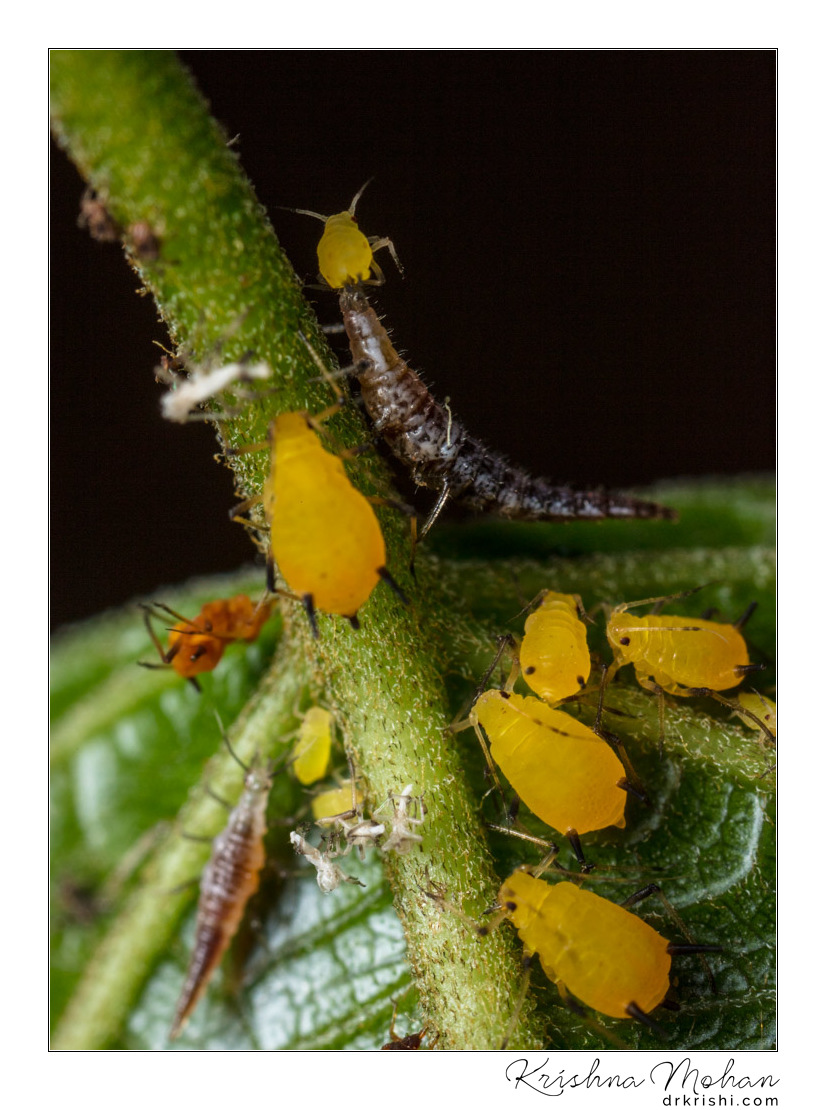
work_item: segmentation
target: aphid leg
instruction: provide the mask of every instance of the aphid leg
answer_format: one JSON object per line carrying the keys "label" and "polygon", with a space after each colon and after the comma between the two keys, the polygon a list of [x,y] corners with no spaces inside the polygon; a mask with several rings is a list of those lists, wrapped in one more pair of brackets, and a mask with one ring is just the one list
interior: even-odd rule
{"label": "aphid leg", "polygon": [[522,980],[517,994],[516,1001],[502,1040],[499,1046],[500,1050],[506,1049],[514,1030],[520,1013],[525,1001],[529,987],[533,963],[533,954],[526,949],[523,958],[523,971]]}
{"label": "aphid leg", "polygon": [[703,612],[700,616],[700,620],[711,620],[720,612],[719,607],[713,606],[703,611]]}
{"label": "aphid leg", "polygon": [[[319,370],[323,379],[333,391],[338,403],[330,408],[328,415],[332,415],[346,403],[346,399],[342,391],[336,382],[333,374],[329,370],[304,333],[299,329],[298,334],[305,345],[309,354]],[[318,416],[314,418],[322,423],[326,417]],[[350,373],[348,368],[344,373]],[[340,329],[343,330],[343,324]]]}
{"label": "aphid leg", "polygon": [[739,630],[743,628],[750,619],[756,609],[758,604],[756,601],[752,601],[746,608],[742,615],[737,620],[733,622],[733,626]]}
{"label": "aphid leg", "polygon": [[592,1018],[568,990],[562,981],[557,980],[555,984],[559,993],[562,1003],[583,1023],[620,1049],[627,1049],[628,1045],[610,1031],[600,1022]]}
{"label": "aphid leg", "polygon": [[[346,617],[352,628],[357,631],[360,630],[361,625],[358,616],[355,614]],[[315,634],[317,639],[317,631]]]}
{"label": "aphid leg", "polygon": [[403,590],[395,580],[385,565],[376,569],[377,573],[382,580],[388,585],[404,605],[409,605],[409,599]]}
{"label": "aphid leg", "polygon": [[604,707],[604,695],[610,669],[603,663],[597,713],[592,729],[597,735],[611,746],[622,763],[627,775],[627,779],[620,780],[617,785],[635,796],[649,807],[651,803],[641,781],[637,776],[623,743],[620,737],[601,726]]}
{"label": "aphid leg", "polygon": [[[374,237],[368,237],[368,241],[374,253],[380,249],[387,248],[400,274],[403,276],[404,272],[403,267],[399,259],[393,243],[388,237]],[[384,283],[384,277],[374,259],[373,264],[381,277],[381,281],[378,284]]]}
{"label": "aphid leg", "polygon": [[699,955],[711,987],[712,992],[716,993],[716,987],[713,975],[704,954],[706,952],[719,952],[724,950],[721,946],[713,945],[700,945],[696,943],[675,908],[662,891],[658,884],[652,883],[631,895],[621,905],[625,908],[630,908],[638,904],[651,895],[656,894],[668,915],[676,926],[683,934],[689,942],[688,946],[670,945],[668,950],[674,954],[689,952]]}
{"label": "aphid leg", "polygon": [[500,910],[498,906],[491,908],[488,912],[497,914],[492,924],[481,925],[446,897],[444,887],[429,879],[429,889],[417,884],[421,892],[438,906],[441,911],[450,913],[461,920],[471,931],[480,936],[486,936],[490,932],[494,931],[505,917],[505,912]]}
{"label": "aphid leg", "polygon": [[658,752],[661,759],[663,755],[665,732],[665,693],[662,687],[652,679],[646,678],[637,673],[637,680],[642,687],[657,696],[658,702],[659,730]]}
{"label": "aphid leg", "polygon": [[316,616],[316,612],[312,594],[305,594],[300,598],[305,609],[310,625],[313,638],[319,639],[319,631]]}
{"label": "aphid leg", "polygon": [[236,522],[259,530],[263,529],[241,515],[262,502],[263,498],[260,493],[247,499],[233,506],[229,511],[229,515],[231,522]]}
{"label": "aphid leg", "polygon": [[145,625],[150,638],[162,661],[162,664],[154,664],[140,663],[140,665],[153,669],[168,665],[169,660],[167,660],[165,651],[151,623],[151,618],[154,614],[152,607],[142,603],[140,607],[143,611],[143,616]]}
{"label": "aphid leg", "polygon": [[547,853],[536,867],[537,869],[544,870],[552,864],[559,852],[558,848],[554,843],[513,828],[509,825],[502,826],[487,821],[486,825],[488,829],[521,839],[539,846],[545,849]]}
{"label": "aphid leg", "polygon": [[[742,716],[748,717],[763,734],[771,747],[776,747],[776,738],[763,720],[743,706],[722,696],[719,692],[706,688],[686,688],[686,692],[691,696],[708,696]],[[759,664],[758,669],[762,668],[763,664]]]}

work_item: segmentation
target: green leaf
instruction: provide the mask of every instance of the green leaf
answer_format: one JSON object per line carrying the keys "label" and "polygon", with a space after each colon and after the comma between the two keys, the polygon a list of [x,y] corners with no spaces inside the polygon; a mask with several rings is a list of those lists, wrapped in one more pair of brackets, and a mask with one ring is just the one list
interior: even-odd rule
{"label": "green leaf", "polygon": [[[374,1047],[385,1040],[391,1001],[413,976],[423,1016],[446,1048],[495,1048],[508,1026],[520,987],[520,945],[508,925],[483,940],[425,895],[434,883],[474,918],[491,902],[510,867],[536,859],[522,842],[487,833],[483,819],[497,816],[494,798],[479,809],[486,789],[481,752],[472,733],[446,734],[445,726],[467,703],[503,631],[519,631],[519,611],[542,586],[579,592],[588,607],[719,583],[680,604],[685,613],[716,605],[728,616],[759,600],[749,636],[769,664],[773,657],[773,494],[764,482],[688,486],[663,496],[683,508],[683,523],[561,528],[481,522],[464,530],[435,529],[411,579],[405,521],[380,509],[390,565],[411,597],[409,608],[378,588],[361,613],[361,631],[323,619],[319,641],[310,639],[303,614],[286,601],[257,644],[230,649],[199,695],[172,673],[138,669],[152,651],[137,611],[107,616],[61,635],[54,652],[53,746],[54,1046],[64,1048],[164,1046],[192,939],[195,888],[177,889],[202,870],[209,848],[179,834],[216,835],[226,818],[205,785],[234,803],[241,790],[240,772],[224,748],[212,710],[217,708],[242,759],[280,754],[296,722],[296,705],[325,699],[360,770],[370,809],[411,782],[428,804],[422,851],[364,865],[365,890],[344,887],[324,899],[310,876],[268,877],[250,914],[261,928],[241,934],[179,1043],[183,1047]],[[273,366],[280,387],[220,426],[227,445],[259,441],[277,411],[321,408],[329,401],[298,330],[320,341],[314,320],[250,186],[188,77],[169,52],[63,52],[52,55],[54,128],[60,140],[120,224],[133,262],[178,342],[202,357],[219,348],[228,361],[251,349]],[[674,976],[683,1011],[663,1018],[666,1045],[677,1047],[767,1047],[773,1039],[773,781],[768,753],[720,705],[685,701],[668,711],[664,759],[657,757],[658,709],[624,676],[610,694],[613,729],[622,735],[655,804],[650,811],[631,803],[627,830],[588,837],[588,856],[638,885],[660,880],[698,940],[727,946],[712,962],[720,991],[712,996],[700,966],[685,961]],[[605,1046],[605,1034],[569,1014],[539,970],[511,1038],[513,1048]],[[301,870],[280,821],[299,822],[306,801],[287,773],[279,775],[270,800],[268,855],[282,870]],[[162,600],[193,614],[204,600],[264,586],[256,574],[195,585]],[[260,491],[268,460],[250,453],[232,460],[244,495]],[[365,455],[353,471],[354,481],[369,492],[386,490],[391,479],[378,460]],[[334,435],[345,444],[363,442],[366,431],[353,411],[335,416]],[[662,1047],[653,1032],[604,1021],[629,1046]],[[141,255],[131,230],[139,220],[149,223],[159,241],[159,257]],[[598,890],[623,898],[627,884]]]}

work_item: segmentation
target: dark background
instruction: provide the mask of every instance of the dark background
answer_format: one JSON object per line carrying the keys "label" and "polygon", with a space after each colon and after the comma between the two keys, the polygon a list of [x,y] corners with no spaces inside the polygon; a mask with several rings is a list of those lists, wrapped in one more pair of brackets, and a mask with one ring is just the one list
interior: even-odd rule
{"label": "dark background", "polygon": [[[314,281],[320,224],[274,206],[305,207],[328,215],[347,207],[362,182],[374,175],[356,214],[365,233],[392,236],[407,274],[401,281],[385,251],[378,255],[389,282],[374,297],[402,350],[474,434],[534,472],[581,483],[626,487],[668,477],[774,469],[775,235],[775,54],[771,51],[554,51],[196,52],[181,55],[230,136],[240,133],[240,157],[298,274]],[[215,439],[207,426],[168,426],[159,417],[153,338],[165,339],[150,298],[140,298],[119,246],[95,242],[75,224],[83,183],[62,153],[53,151],[51,426],[52,619],[71,621],[192,575],[233,568],[254,554],[243,529],[226,519],[233,497],[230,473],[211,461]],[[335,297],[312,292],[323,323],[336,319]]]}

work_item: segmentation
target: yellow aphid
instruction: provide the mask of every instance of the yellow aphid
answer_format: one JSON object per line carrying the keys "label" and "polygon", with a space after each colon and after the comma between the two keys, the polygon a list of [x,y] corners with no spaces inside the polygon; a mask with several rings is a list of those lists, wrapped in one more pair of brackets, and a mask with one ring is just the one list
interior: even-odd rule
{"label": "yellow aphid", "polygon": [[308,709],[304,715],[300,726],[298,739],[294,747],[292,768],[299,782],[303,785],[309,785],[324,777],[329,764],[332,744],[332,716],[328,710],[318,706],[313,706]]}
{"label": "yellow aphid", "polygon": [[263,490],[264,507],[271,530],[271,553],[289,587],[302,599],[310,615],[315,609],[347,617],[355,624],[357,611],[367,601],[380,577],[386,577],[386,551],[381,529],[370,501],[351,484],[340,458],[324,449],[308,413],[296,412],[277,416],[271,430],[271,469]]}
{"label": "yellow aphid", "polygon": [[608,744],[578,720],[534,697],[525,697],[502,690],[487,690],[478,698],[469,715],[468,722],[476,728],[481,725],[488,737],[491,755],[521,799],[532,812],[552,828],[566,834],[581,834],[611,826],[624,827],[625,823],[626,778],[622,763]]}
{"label": "yellow aphid", "polygon": [[[776,704],[770,699],[761,694],[753,693],[739,693],[738,698],[739,705],[748,712],[738,714],[743,722],[750,728],[758,728],[753,718],[758,718],[775,738],[777,733]],[[754,714],[752,717],[746,714]]]}
{"label": "yellow aphid", "polygon": [[[314,820],[319,821],[334,817],[339,814],[349,812],[353,807],[353,794],[351,784],[348,782],[339,787],[328,790],[316,796],[312,802],[312,811]],[[363,802],[363,792],[357,788],[355,796],[356,800],[356,807],[360,807]]]}
{"label": "yellow aphid", "polygon": [[569,882],[549,884],[524,870],[517,870],[501,885],[499,904],[505,916],[515,926],[528,954],[538,953],[543,970],[564,996],[568,992],[596,1011],[614,1018],[635,1018],[648,1014],[663,1002],[670,985],[671,954],[669,941],[628,910]]}
{"label": "yellow aphid", "polygon": [[629,663],[633,663],[638,681],[646,688],[653,689],[652,683],[671,695],[688,696],[697,689],[724,691],[738,685],[750,668],[747,647],[737,626],[688,616],[655,614],[644,616],[627,613],[630,607],[664,599],[648,599],[616,606],[608,619],[606,632],[616,659],[610,673]]}
{"label": "yellow aphid", "polygon": [[540,606],[525,621],[525,633],[520,646],[519,657],[522,674],[529,687],[549,704],[555,704],[580,692],[585,686],[590,675],[591,661],[587,642],[585,625],[579,618],[580,601],[577,597],[546,590],[541,596]]}
{"label": "yellow aphid", "polygon": [[348,210],[327,217],[312,211],[301,209],[290,209],[296,213],[309,215],[322,221],[326,225],[317,249],[320,276],[331,289],[339,289],[364,283],[381,284],[384,280],[383,274],[374,257],[376,250],[387,247],[401,273],[402,268],[391,240],[387,238],[367,237],[359,228],[354,218],[355,208],[369,180],[361,188],[353,199]]}

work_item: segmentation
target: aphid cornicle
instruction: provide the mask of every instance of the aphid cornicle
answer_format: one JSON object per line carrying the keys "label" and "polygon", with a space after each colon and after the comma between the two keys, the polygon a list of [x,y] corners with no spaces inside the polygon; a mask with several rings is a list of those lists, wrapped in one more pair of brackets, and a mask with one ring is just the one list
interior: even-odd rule
{"label": "aphid cornicle", "polygon": [[273,778],[272,765],[261,766],[256,756],[245,771],[244,790],[236,806],[231,809],[226,827],[213,841],[212,854],[201,878],[194,947],[170,1034],[170,1040],[177,1037],[203,994],[210,979],[239,927],[247,902],[258,889],[261,870],[265,862],[266,809]]}
{"label": "aphid cornicle", "polygon": [[598,520],[606,518],[675,519],[676,512],[655,503],[600,490],[585,490],[532,477],[480,443],[432,396],[423,382],[395,350],[386,331],[361,288],[346,286],[340,291],[339,304],[348,338],[354,369],[368,414],[394,454],[410,471],[415,483],[438,491],[439,497],[420,533],[426,534],[449,497],[474,510],[495,513],[508,519],[534,521]]}
{"label": "aphid cornicle", "polygon": [[519,662],[524,680],[535,693],[552,705],[581,692],[590,676],[591,662],[585,626],[579,616],[582,606],[579,597],[543,590],[538,608],[528,616],[519,649]]}

